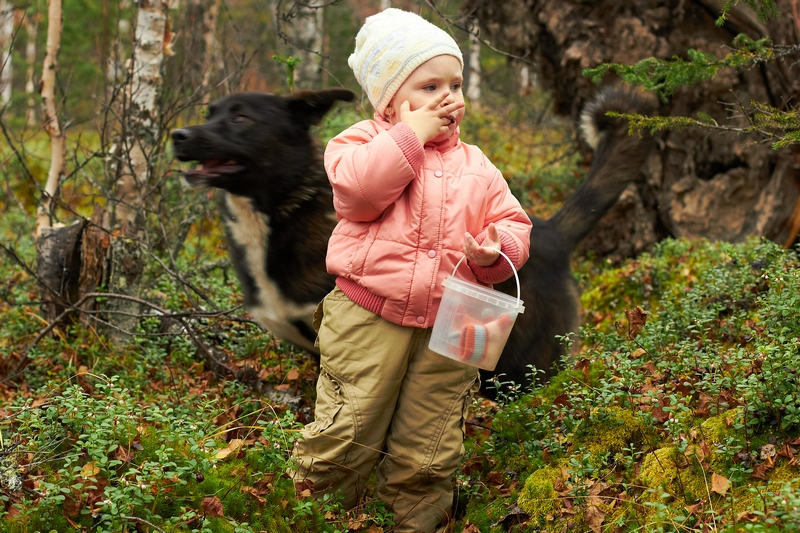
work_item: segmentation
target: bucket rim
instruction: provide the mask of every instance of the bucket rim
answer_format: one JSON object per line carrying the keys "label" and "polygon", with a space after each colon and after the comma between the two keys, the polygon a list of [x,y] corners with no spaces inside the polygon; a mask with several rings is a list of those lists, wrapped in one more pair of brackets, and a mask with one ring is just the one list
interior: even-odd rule
{"label": "bucket rim", "polygon": [[[522,307],[521,295],[519,278],[515,267],[513,263],[507,255],[500,250],[497,250],[500,255],[506,259],[510,265],[514,274],[516,284],[517,294],[517,306],[518,308]],[[457,270],[466,257],[466,255],[463,255],[456,264],[451,275],[455,278]]]}
{"label": "bucket rim", "polygon": [[496,307],[502,307],[506,312],[510,312],[524,314],[524,302],[514,296],[453,276],[448,276],[442,283],[445,288],[465,295],[469,297],[481,300],[487,302]]}

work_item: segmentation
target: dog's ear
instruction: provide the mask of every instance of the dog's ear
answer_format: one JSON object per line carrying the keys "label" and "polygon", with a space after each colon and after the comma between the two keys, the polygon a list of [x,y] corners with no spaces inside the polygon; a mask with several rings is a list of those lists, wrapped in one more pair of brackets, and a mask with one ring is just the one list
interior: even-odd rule
{"label": "dog's ear", "polygon": [[309,126],[318,124],[324,116],[331,108],[336,101],[351,101],[355,98],[355,94],[351,91],[346,89],[328,89],[319,91],[302,90],[293,93],[287,97],[289,108],[295,116]]}

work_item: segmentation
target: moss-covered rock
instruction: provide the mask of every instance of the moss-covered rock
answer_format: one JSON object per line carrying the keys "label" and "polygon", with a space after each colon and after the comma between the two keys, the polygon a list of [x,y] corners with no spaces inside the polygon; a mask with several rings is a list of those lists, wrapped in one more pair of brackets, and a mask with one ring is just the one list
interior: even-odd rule
{"label": "moss-covered rock", "polygon": [[555,483],[561,476],[561,470],[553,467],[544,467],[535,471],[526,479],[524,487],[520,493],[517,504],[530,516],[532,523],[543,523],[559,509],[561,505],[559,496],[554,487]]}

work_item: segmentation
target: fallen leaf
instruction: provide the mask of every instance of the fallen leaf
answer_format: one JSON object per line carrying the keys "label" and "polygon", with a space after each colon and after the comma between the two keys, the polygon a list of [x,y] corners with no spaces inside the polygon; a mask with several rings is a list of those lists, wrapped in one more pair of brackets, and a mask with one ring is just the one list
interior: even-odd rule
{"label": "fallen leaf", "polygon": [[587,508],[584,514],[584,519],[591,530],[595,533],[602,533],[602,525],[605,518],[605,514],[597,506],[591,505],[587,507]]}
{"label": "fallen leaf", "polygon": [[752,468],[751,477],[755,479],[766,480],[766,472],[771,469],[764,463],[758,463],[753,465],[752,464]]}
{"label": "fallen leaf", "polygon": [[776,453],[775,446],[772,444],[766,444],[761,447],[760,454],[760,459],[764,460],[775,457]]}
{"label": "fallen leaf", "polygon": [[286,380],[291,381],[296,381],[299,379],[300,375],[298,370],[296,369],[291,369],[286,375]]}
{"label": "fallen leaf", "polygon": [[691,505],[685,506],[685,508],[689,514],[698,516],[702,513],[703,509],[703,504],[702,502]]}
{"label": "fallen leaf", "polygon": [[630,356],[631,359],[637,359],[646,354],[646,350],[642,348],[638,348],[631,353]]}
{"label": "fallen leaf", "polygon": [[590,365],[590,361],[587,359],[582,359],[576,363],[574,367],[575,370],[581,370],[583,374],[585,380],[589,381],[589,376],[588,374]]}
{"label": "fallen leaf", "polygon": [[220,517],[224,516],[222,503],[217,496],[204,497],[201,503],[201,508],[207,517]]}
{"label": "fallen leaf", "polygon": [[218,459],[223,459],[227,457],[233,453],[239,450],[243,443],[242,439],[238,439],[234,438],[236,439],[231,439],[226,447],[218,451],[215,456]]}
{"label": "fallen leaf", "polygon": [[295,490],[297,494],[301,495],[307,492],[309,496],[314,490],[314,484],[312,480],[308,479],[305,479],[301,481],[295,482]]}
{"label": "fallen leaf", "polygon": [[76,499],[71,496],[67,496],[64,501],[62,507],[62,511],[64,516],[70,518],[77,518],[80,514],[80,512],[83,507],[83,503],[80,499]]}
{"label": "fallen leaf", "polygon": [[760,517],[753,511],[744,511],[737,514],[736,519],[737,522],[749,522],[753,523],[758,522]]}
{"label": "fallen leaf", "polygon": [[725,495],[729,489],[731,485],[730,481],[727,478],[716,473],[712,473],[711,480],[711,492],[714,492],[720,495]]}
{"label": "fallen leaf", "polygon": [[504,482],[502,474],[496,471],[491,471],[486,475],[485,479],[487,483],[498,486],[503,484]]}
{"label": "fallen leaf", "polygon": [[250,494],[254,498],[262,505],[266,504],[266,499],[262,497],[258,490],[256,488],[249,486],[244,486],[239,489],[244,494]]}
{"label": "fallen leaf", "polygon": [[635,338],[639,334],[646,323],[647,314],[639,305],[633,309],[624,311],[629,324],[628,332],[629,338]]}
{"label": "fallen leaf", "polygon": [[775,453],[779,456],[784,457],[789,459],[793,459],[797,453],[797,451],[795,448],[791,447],[787,444],[785,444]]}
{"label": "fallen leaf", "polygon": [[467,521],[464,528],[461,533],[481,533],[479,529],[476,525],[472,524],[468,521]]}
{"label": "fallen leaf", "polygon": [[97,475],[100,471],[100,469],[97,465],[97,461],[90,461],[83,466],[81,470],[81,475],[86,478],[93,477]]}

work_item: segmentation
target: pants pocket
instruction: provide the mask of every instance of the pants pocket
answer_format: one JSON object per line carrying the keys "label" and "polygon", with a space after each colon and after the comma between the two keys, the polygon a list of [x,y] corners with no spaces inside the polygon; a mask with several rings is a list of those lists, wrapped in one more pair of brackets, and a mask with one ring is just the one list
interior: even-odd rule
{"label": "pants pocket", "polygon": [[312,326],[314,330],[317,334],[314,344],[315,348],[319,348],[319,332],[321,325],[323,317],[324,311],[324,298],[318,305],[315,310],[313,314],[312,321]]}
{"label": "pants pocket", "polygon": [[305,426],[306,431],[312,434],[320,434],[327,430],[333,423],[335,417],[343,407],[342,390],[341,384],[322,367],[318,380],[317,387],[317,396],[315,410],[315,420]]}
{"label": "pants pocket", "polygon": [[478,392],[481,384],[480,375],[478,374],[470,388],[468,390],[464,398],[462,409],[462,418],[461,423],[462,435],[462,444],[461,455],[465,455],[465,450],[463,443],[467,436],[466,431],[466,424],[469,416],[468,412],[473,399]]}

